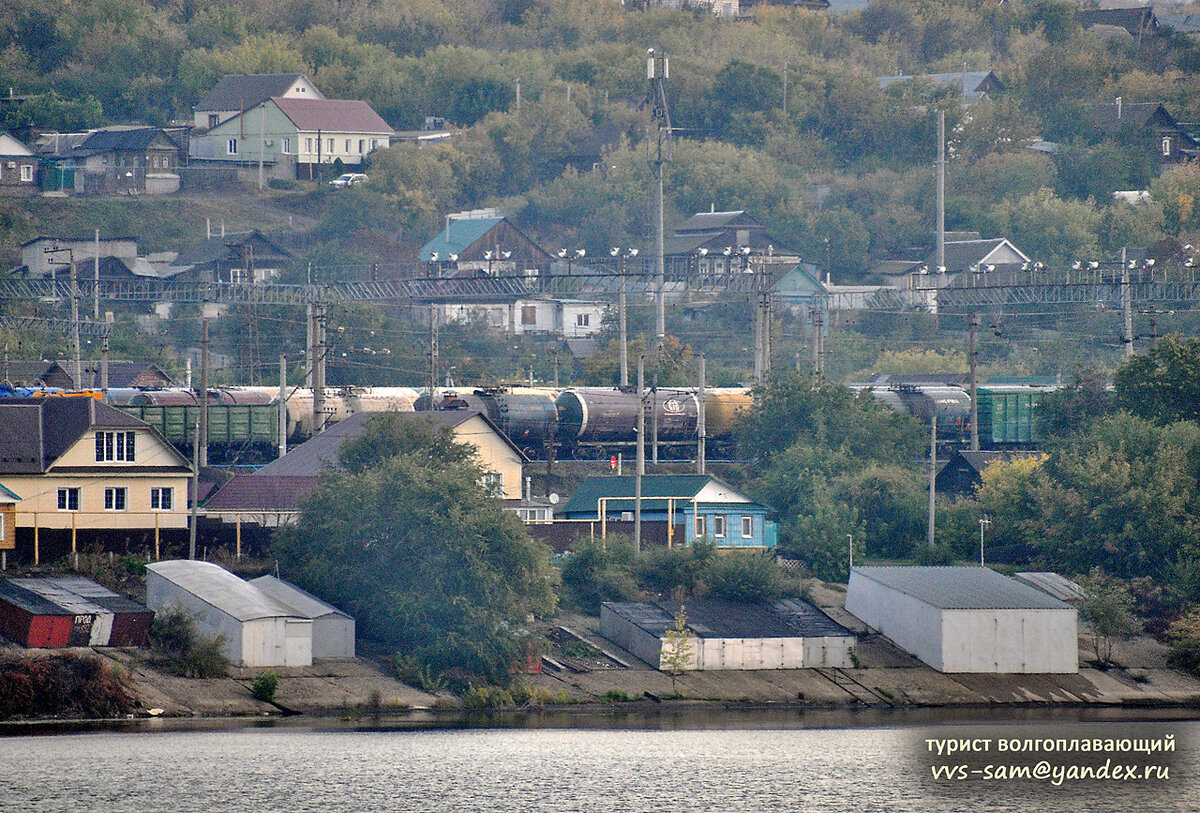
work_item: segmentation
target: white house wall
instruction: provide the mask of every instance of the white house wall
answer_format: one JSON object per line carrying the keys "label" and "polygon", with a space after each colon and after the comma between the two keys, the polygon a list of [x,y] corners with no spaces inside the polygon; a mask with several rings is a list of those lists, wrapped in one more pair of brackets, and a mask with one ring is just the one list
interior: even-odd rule
{"label": "white house wall", "polygon": [[1078,668],[1077,619],[1076,610],[991,609],[987,610],[946,610],[942,611],[943,661],[942,672],[996,673],[1076,673]]}

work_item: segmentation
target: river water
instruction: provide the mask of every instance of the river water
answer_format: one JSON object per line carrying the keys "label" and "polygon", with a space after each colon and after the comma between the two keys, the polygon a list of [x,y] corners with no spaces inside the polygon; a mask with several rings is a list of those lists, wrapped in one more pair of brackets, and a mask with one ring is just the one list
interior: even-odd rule
{"label": "river water", "polygon": [[[733,715],[574,718],[488,719],[487,726],[430,727],[309,720],[258,725],[228,723],[218,728],[155,721],[130,729],[0,736],[0,811],[33,811],[168,811],[172,813],[238,811],[701,811],[931,811],[939,813],[1138,811],[1200,811],[1200,762],[1190,743],[1200,743],[1200,723],[1193,720],[1101,722],[1081,719],[955,720],[953,725],[881,724],[867,718],[848,728],[846,718],[746,712]],[[932,779],[931,764],[956,764],[960,758],[930,756],[926,739],[964,738],[990,744],[988,753],[971,755],[997,765],[1045,760],[1064,769],[1090,754],[997,754],[997,739],[1163,737],[1167,734],[1178,743],[1175,754],[1106,754],[1114,763],[1165,764],[1170,778],[1064,781],[1042,780]]]}

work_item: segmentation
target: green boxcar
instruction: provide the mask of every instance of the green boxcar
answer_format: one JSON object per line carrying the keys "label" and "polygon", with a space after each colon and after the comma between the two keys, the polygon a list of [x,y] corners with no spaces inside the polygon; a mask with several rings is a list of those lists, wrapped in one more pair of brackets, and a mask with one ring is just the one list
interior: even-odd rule
{"label": "green boxcar", "polygon": [[[274,444],[278,437],[278,407],[274,405],[210,405],[208,409],[208,441],[210,445],[239,446],[249,444]],[[193,442],[195,429],[200,417],[200,407],[195,405],[144,405],[140,406],[120,406],[121,410],[150,424],[174,445],[185,448],[190,447]]]}
{"label": "green boxcar", "polygon": [[1005,386],[979,387],[978,421],[980,441],[990,446],[999,446],[1037,443],[1044,440],[1037,422],[1037,409],[1045,393],[1052,391],[1052,387]]}

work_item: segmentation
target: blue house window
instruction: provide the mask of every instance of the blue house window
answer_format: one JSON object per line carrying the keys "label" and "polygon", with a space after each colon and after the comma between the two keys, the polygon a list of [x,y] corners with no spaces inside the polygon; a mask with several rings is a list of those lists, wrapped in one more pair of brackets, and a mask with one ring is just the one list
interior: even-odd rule
{"label": "blue house window", "polygon": [[700,540],[706,536],[706,517],[702,515],[697,515],[695,518],[695,537]]}
{"label": "blue house window", "polygon": [[742,516],[741,521],[741,535],[743,539],[751,539],[754,535],[754,522],[752,516]]}
{"label": "blue house window", "polygon": [[719,539],[723,539],[726,535],[726,517],[723,515],[713,515],[713,537]]}

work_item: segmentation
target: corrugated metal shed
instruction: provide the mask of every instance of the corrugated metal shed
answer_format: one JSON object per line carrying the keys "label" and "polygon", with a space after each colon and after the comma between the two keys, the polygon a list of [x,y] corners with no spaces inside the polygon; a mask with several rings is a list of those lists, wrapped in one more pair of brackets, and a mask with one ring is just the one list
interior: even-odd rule
{"label": "corrugated metal shed", "polygon": [[853,570],[864,577],[941,609],[1071,609],[1063,602],[1029,586],[984,567],[858,567]]}
{"label": "corrugated metal shed", "polygon": [[250,580],[252,585],[276,600],[294,610],[295,614],[313,620],[313,658],[351,658],[355,656],[355,621],[350,615],[290,583],[269,574]]}
{"label": "corrugated metal shed", "polygon": [[296,616],[295,611],[272,598],[246,581],[213,563],[187,560],[172,560],[153,563],[147,566],[147,570],[166,579],[183,588],[201,600],[240,621],[248,621],[265,618]]}
{"label": "corrugated metal shed", "polygon": [[1084,598],[1085,593],[1082,587],[1076,583],[1056,573],[1050,572],[1024,572],[1014,574],[1014,578],[1064,602],[1076,601]]}

